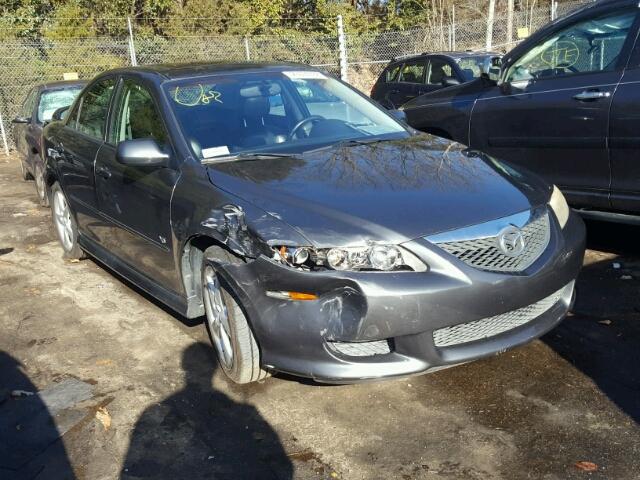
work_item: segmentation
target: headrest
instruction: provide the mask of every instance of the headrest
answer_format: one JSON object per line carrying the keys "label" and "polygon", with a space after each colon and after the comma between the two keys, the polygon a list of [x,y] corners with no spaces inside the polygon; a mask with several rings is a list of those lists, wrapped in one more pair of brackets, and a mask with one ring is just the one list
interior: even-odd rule
{"label": "headrest", "polygon": [[250,118],[257,119],[265,116],[270,112],[270,107],[269,98],[265,96],[255,96],[253,97],[245,98],[243,108],[243,116],[246,118]]}

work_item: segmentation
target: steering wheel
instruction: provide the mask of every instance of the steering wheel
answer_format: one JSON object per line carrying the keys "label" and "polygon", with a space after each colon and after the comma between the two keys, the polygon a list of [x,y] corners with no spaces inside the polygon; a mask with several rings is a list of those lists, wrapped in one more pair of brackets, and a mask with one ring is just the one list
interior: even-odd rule
{"label": "steering wheel", "polygon": [[288,141],[293,140],[296,135],[298,130],[299,130],[308,123],[312,123],[320,120],[324,120],[324,117],[317,115],[312,115],[305,118],[298,122],[291,130],[288,136]]}

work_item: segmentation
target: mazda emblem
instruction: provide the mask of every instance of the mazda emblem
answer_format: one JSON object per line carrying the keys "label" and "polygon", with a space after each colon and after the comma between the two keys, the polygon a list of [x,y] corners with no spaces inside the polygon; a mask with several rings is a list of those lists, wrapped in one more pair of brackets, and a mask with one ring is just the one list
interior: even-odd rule
{"label": "mazda emblem", "polygon": [[519,228],[512,225],[509,225],[498,233],[497,240],[499,250],[504,254],[511,257],[519,256],[525,249],[525,241],[523,233]]}

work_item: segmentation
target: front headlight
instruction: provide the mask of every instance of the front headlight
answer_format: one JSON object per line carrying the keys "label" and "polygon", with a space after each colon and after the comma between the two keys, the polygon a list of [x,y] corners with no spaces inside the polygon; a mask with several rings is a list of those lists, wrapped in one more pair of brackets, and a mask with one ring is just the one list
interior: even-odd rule
{"label": "front headlight", "polygon": [[319,249],[304,247],[281,247],[276,249],[277,257],[295,267],[312,268],[322,267],[337,270],[372,270],[385,271],[402,270],[427,271],[427,266],[406,249],[392,245],[384,245],[372,244],[364,247],[342,247]]}
{"label": "front headlight", "polygon": [[549,201],[549,205],[554,212],[559,223],[562,229],[566,224],[569,217],[570,211],[569,207],[564,196],[558,188],[554,185],[553,191],[551,197]]}

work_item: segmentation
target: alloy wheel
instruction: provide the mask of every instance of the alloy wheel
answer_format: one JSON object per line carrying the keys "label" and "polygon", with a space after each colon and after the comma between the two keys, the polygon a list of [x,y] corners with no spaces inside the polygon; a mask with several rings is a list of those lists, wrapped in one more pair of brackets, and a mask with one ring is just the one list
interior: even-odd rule
{"label": "alloy wheel", "polygon": [[59,190],[57,190],[54,195],[54,200],[53,204],[55,224],[57,230],[62,244],[65,251],[71,251],[74,245],[71,212],[65,197],[63,193]]}
{"label": "alloy wheel", "polygon": [[231,330],[229,320],[228,310],[223,298],[223,294],[220,282],[214,269],[209,264],[205,267],[204,282],[204,299],[207,321],[212,340],[218,354],[219,359],[225,368],[229,369],[232,367],[234,355],[230,332]]}

